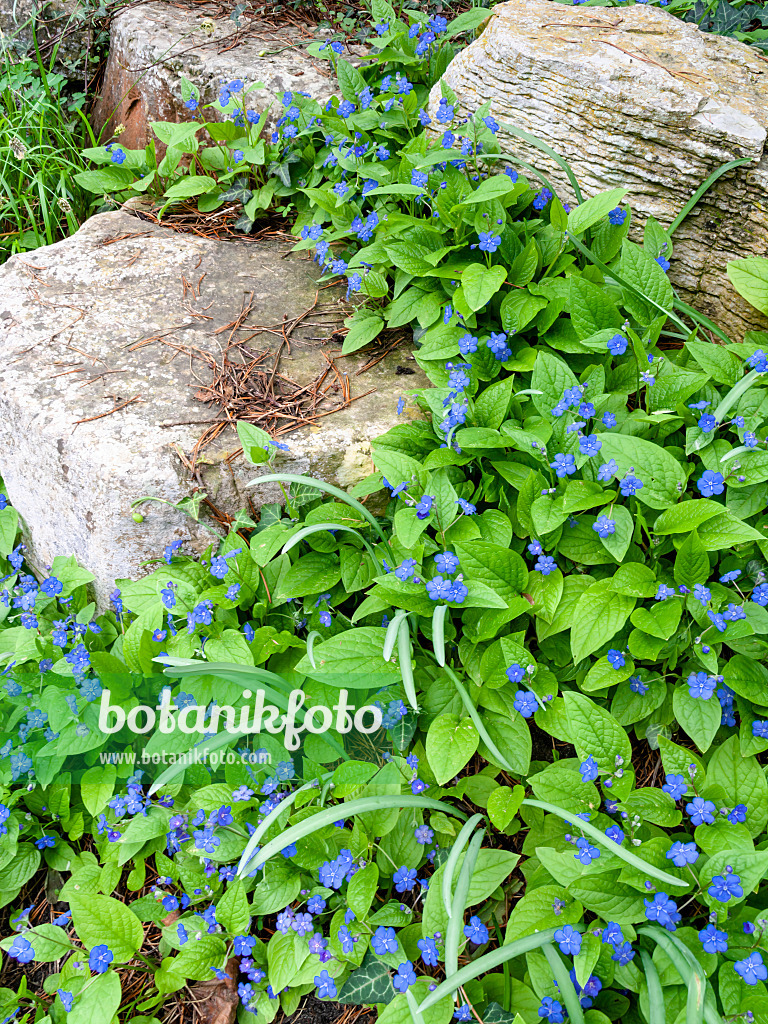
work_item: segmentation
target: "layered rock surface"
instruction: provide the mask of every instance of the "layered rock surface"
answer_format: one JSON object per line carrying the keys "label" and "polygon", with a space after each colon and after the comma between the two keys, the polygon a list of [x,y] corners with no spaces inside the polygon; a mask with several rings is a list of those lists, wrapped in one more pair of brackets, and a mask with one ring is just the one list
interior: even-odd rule
{"label": "layered rock surface", "polygon": [[[247,349],[230,349],[230,360],[248,363],[250,354],[283,346],[277,372],[309,387],[325,372],[313,425],[279,438],[291,451],[278,454],[278,470],[317,475],[346,489],[372,471],[369,441],[397,422],[397,402],[402,391],[426,382],[408,350],[400,348],[360,375],[356,373],[371,360],[370,352],[341,359],[338,341],[329,341],[346,311],[337,288],[318,290],[316,266],[305,255],[288,255],[291,242],[227,243],[175,232],[121,212],[96,215],[69,239],[10,260],[0,270],[0,473],[10,498],[26,523],[30,561],[39,568],[50,564],[56,554],[73,554],[96,575],[96,595],[104,602],[115,578],[140,575],[143,560],[159,557],[168,542],[184,536],[197,551],[210,544],[210,535],[177,510],[155,503],[143,505],[144,523],[133,522],[131,503],[146,494],[176,502],[201,484],[217,506],[231,515],[248,504],[280,500],[276,484],[245,490],[245,484],[268,469],[229,458],[240,446],[233,426],[195,453],[198,440],[228,413],[219,403],[206,404],[223,351],[234,341],[242,341]],[[256,377],[273,366],[271,354],[247,375],[242,368],[233,371],[234,389],[258,391]],[[369,390],[376,390],[338,412],[321,414]],[[313,306],[313,315],[294,321]]]}
{"label": "layered rock surface", "polygon": [[[729,161],[747,158],[748,164],[727,173],[714,184],[675,233],[671,278],[683,297],[740,340],[747,328],[768,329],[768,321],[736,294],[726,276],[726,262],[737,257],[768,254],[768,158],[764,153],[768,123],[768,60],[735,40],[702,32],[659,9],[642,5],[616,8],[570,7],[542,0],[512,0],[494,7],[489,23],[478,39],[456,56],[443,79],[457,94],[460,114],[467,115],[490,99],[492,116],[537,136],[568,161],[587,197],[611,187],[627,186],[634,215],[634,237],[651,214],[666,227],[710,174]],[[502,151],[514,153],[546,173],[564,199],[576,201],[566,175],[548,156],[501,128]],[[438,85],[430,96],[433,112],[441,96]]]}
{"label": "layered rock surface", "polygon": [[[196,7],[193,11],[156,1],[125,9],[114,18],[111,27],[109,55],[100,97],[95,106],[92,119],[96,130],[104,129],[104,138],[110,137],[117,125],[125,126],[120,143],[131,149],[145,146],[151,136],[148,126],[153,121],[181,122],[192,119],[192,113],[185,108],[182,93],[182,77],[193,83],[203,104],[215,101],[221,85],[239,79],[249,86],[261,81],[265,87],[249,91],[244,106],[260,113],[270,107],[279,118],[283,110],[281,99],[286,91],[303,91],[318,99],[330,96],[335,89],[329,63],[310,57],[305,48],[312,36],[289,25],[280,26],[249,20],[239,26],[226,16],[213,17],[217,8]],[[211,121],[220,116],[212,108],[205,113]]]}

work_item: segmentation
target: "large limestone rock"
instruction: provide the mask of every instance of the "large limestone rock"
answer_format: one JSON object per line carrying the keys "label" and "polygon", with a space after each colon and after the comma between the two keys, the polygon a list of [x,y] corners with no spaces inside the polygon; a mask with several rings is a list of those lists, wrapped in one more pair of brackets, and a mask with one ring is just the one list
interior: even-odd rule
{"label": "large limestone rock", "polygon": [[[764,153],[768,120],[768,61],[738,41],[705,33],[657,8],[640,5],[616,8],[562,6],[543,0],[511,0],[495,7],[487,27],[450,65],[443,80],[456,92],[463,115],[491,99],[493,116],[536,135],[569,161],[586,197],[611,187],[627,186],[635,217],[634,236],[650,213],[666,226],[713,171],[728,161],[747,157],[750,163],[720,178],[676,232],[671,277],[684,299],[719,323],[738,341],[749,328],[767,329],[768,322],[735,293],[725,275],[726,262],[739,256],[768,255],[768,159]],[[502,150],[515,153],[548,174],[563,198],[575,202],[565,174],[544,153],[501,131]],[[441,93],[437,86],[430,97],[433,110]]]}
{"label": "large limestone rock", "polygon": [[[142,575],[141,562],[161,556],[167,542],[187,537],[192,550],[203,550],[211,535],[177,510],[153,502],[142,506],[145,522],[134,523],[130,503],[147,494],[176,502],[201,484],[217,507],[230,514],[253,503],[281,500],[276,484],[245,490],[245,484],[267,469],[227,458],[240,447],[232,425],[193,459],[196,444],[210,422],[227,418],[221,405],[203,403],[214,375],[205,353],[220,363],[229,340],[244,341],[251,352],[277,348],[287,335],[277,372],[305,385],[327,370],[314,424],[278,439],[289,444],[290,453],[279,453],[276,467],[286,472],[316,475],[345,488],[372,472],[369,441],[396,423],[401,391],[427,382],[406,348],[394,351],[369,370],[356,374],[371,358],[370,351],[342,359],[338,342],[330,339],[346,311],[338,289],[317,290],[317,267],[304,256],[288,255],[291,243],[226,243],[175,232],[121,212],[96,215],[69,239],[10,260],[0,269],[0,475],[27,527],[30,560],[39,568],[50,564],[56,554],[73,554],[96,575],[96,595],[104,603],[115,578]],[[273,366],[271,356],[246,379],[242,369],[233,371],[241,389],[256,390],[259,370]],[[338,413],[320,415],[339,403],[347,387],[351,398],[376,390]],[[248,353],[231,350],[230,360],[248,362]],[[316,305],[313,314],[294,327],[294,319]]]}
{"label": "large limestone rock", "polygon": [[[281,26],[245,19],[239,28],[219,7],[183,8],[160,2],[150,2],[126,8],[112,20],[110,50],[101,93],[91,118],[97,130],[104,129],[103,139],[110,138],[117,125],[126,127],[120,142],[130,149],[144,147],[151,136],[148,126],[151,121],[181,122],[193,118],[182,102],[182,76],[194,83],[203,104],[216,100],[221,84],[238,79],[249,85],[262,81],[265,87],[248,93],[246,107],[260,112],[271,106],[276,120],[283,111],[281,99],[285,91],[303,91],[318,99],[330,96],[335,89],[329,62],[314,59],[304,49],[313,37],[290,25]],[[212,120],[220,116],[211,108],[205,115]]]}

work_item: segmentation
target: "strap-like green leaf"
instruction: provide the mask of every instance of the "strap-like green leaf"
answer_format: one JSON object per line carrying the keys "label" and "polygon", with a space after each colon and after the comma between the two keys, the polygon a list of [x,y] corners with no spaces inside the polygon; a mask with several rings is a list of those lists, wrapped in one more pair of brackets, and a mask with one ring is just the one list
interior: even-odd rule
{"label": "strap-like green leaf", "polygon": [[464,922],[464,912],[471,882],[472,876],[485,832],[483,828],[472,837],[460,871],[452,901],[452,909],[446,931],[445,944],[445,969],[446,975],[455,974],[458,970],[458,957]]}
{"label": "strap-like green leaf", "polygon": [[437,662],[441,667],[445,667],[445,648],[444,625],[448,606],[444,604],[438,604],[434,610],[432,620],[432,637],[433,649]]}
{"label": "strap-like green leaf", "polygon": [[238,865],[238,876],[245,874],[247,869],[251,872],[262,866],[272,857],[288,846],[343,818],[347,818],[370,811],[391,808],[407,808],[411,807],[441,811],[463,820],[466,816],[448,803],[424,797],[405,795],[380,795],[356,799],[327,808],[291,827],[269,842],[257,853],[252,854],[250,860],[243,854]]}
{"label": "strap-like green leaf", "polygon": [[648,993],[649,1005],[649,1024],[666,1024],[665,1011],[665,1003],[660,978],[651,958],[645,950],[641,948],[639,952],[643,964]]}
{"label": "strap-like green leaf", "polygon": [[[487,973],[506,962],[534,949],[540,948],[553,941],[556,929],[552,928],[513,941],[478,958],[447,978],[433,991],[427,995],[420,1005],[422,1013],[448,995],[452,995],[460,988],[475,978]],[[584,924],[574,924],[574,931],[584,931]]]}
{"label": "strap-like green leaf", "polygon": [[560,956],[550,942],[541,947],[551,969],[558,986],[559,992],[565,1004],[571,1024],[584,1024],[584,1017],[583,1012],[576,989]]}
{"label": "strap-like green leaf", "polygon": [[681,880],[646,862],[635,854],[616,843],[594,826],[569,812],[548,802],[525,798],[521,804],[539,808],[562,818],[569,823],[585,832],[590,837],[612,853],[632,866],[669,886],[687,887],[689,883]]}
{"label": "strap-like green leaf", "polygon": [[447,665],[443,668],[453,681],[459,695],[483,742],[501,767],[515,775],[514,770],[491,738],[478,712],[467,691],[455,673]]}
{"label": "strap-like green leaf", "polygon": [[452,918],[452,888],[453,878],[458,861],[475,828],[483,819],[483,815],[478,813],[466,821],[452,846],[444,867],[441,886],[441,890],[443,901],[448,918]]}

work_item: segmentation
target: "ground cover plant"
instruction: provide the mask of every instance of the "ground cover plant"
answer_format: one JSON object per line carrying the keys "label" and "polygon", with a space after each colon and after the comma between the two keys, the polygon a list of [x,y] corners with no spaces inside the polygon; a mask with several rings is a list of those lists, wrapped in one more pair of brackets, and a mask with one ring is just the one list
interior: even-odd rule
{"label": "ground cover plant", "polygon": [[[376,2],[381,58],[359,72],[334,56],[343,94],[324,109],[294,94],[270,142],[244,132],[247,116],[233,111],[219,150],[225,186],[260,195],[293,207],[297,240],[359,300],[344,347],[351,352],[388,327],[412,326],[432,388],[402,397],[403,422],[373,443],[376,472],[350,493],[280,472],[281,446],[249,423],[237,427],[246,457],[284,487],[285,505],[264,506],[258,524],[245,515],[198,560],[174,541],[140,581],[118,581],[107,612],[88,599],[88,570],[60,555],[42,580],[29,571],[14,509],[0,498],[0,645],[4,674],[0,729],[0,898],[9,920],[0,946],[25,979],[0,990],[2,1015],[38,1022],[156,1021],[187,983],[229,975],[238,984],[240,1024],[291,1014],[305,995],[376,1007],[384,1024],[480,1020],[493,1024],[767,1020],[768,718],[766,537],[768,336],[753,332],[736,345],[677,298],[666,276],[675,233],[650,220],[641,245],[627,240],[632,216],[621,189],[583,200],[568,210],[537,171],[499,152],[492,110],[459,124],[450,92],[430,115],[424,107],[448,24],[401,24],[392,8]],[[239,728],[257,690],[287,718],[297,688],[307,699],[293,710],[291,737]],[[768,262],[749,258],[728,268],[737,290],[768,313]],[[172,702],[193,731],[139,733],[151,708]],[[142,165],[160,194],[203,175],[154,168]],[[229,171],[239,139],[259,151],[245,182]],[[140,183],[141,166],[113,149],[92,154]],[[107,689],[113,713],[106,733],[99,716]],[[373,716],[346,730],[363,704],[379,709]],[[150,496],[137,496],[136,516],[151,515]],[[45,900],[28,898],[42,872]],[[199,497],[183,507],[197,518]]]}
{"label": "ground cover plant", "polygon": [[69,88],[63,75],[45,67],[41,60],[18,55],[10,48],[0,48],[0,262],[15,253],[27,251],[56,241],[63,235],[74,232],[94,208],[94,196],[77,184],[74,177],[87,166],[82,151],[88,141],[95,141],[83,113],[85,94]]}

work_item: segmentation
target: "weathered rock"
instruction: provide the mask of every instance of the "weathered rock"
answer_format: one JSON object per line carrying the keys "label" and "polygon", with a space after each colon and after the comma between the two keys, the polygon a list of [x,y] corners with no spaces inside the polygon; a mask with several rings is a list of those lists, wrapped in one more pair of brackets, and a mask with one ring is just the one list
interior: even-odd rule
{"label": "weathered rock", "polygon": [[[290,242],[226,243],[174,232],[121,212],[95,216],[71,238],[8,261],[0,270],[0,474],[26,525],[30,559],[37,568],[50,564],[56,554],[73,554],[96,575],[95,592],[103,603],[115,578],[140,575],[143,560],[161,555],[165,543],[186,536],[193,550],[203,550],[211,536],[178,511],[154,502],[143,505],[144,523],[133,522],[131,502],[148,494],[176,503],[201,482],[215,505],[232,515],[247,504],[281,500],[276,484],[244,490],[244,484],[269,470],[226,458],[240,447],[233,426],[200,452],[194,477],[186,466],[207,423],[225,418],[220,406],[201,403],[214,376],[208,362],[193,357],[196,349],[222,360],[222,350],[233,336],[255,351],[279,347],[287,314],[291,352],[281,355],[278,372],[307,385],[328,367],[326,353],[336,362],[323,383],[331,389],[316,407],[319,414],[341,403],[344,374],[353,398],[375,387],[375,392],[285,437],[291,454],[278,453],[277,467],[286,472],[312,474],[347,488],[372,471],[369,441],[394,424],[399,393],[426,381],[407,350],[395,351],[360,376],[355,375],[371,357],[359,353],[341,360],[337,343],[327,342],[345,311],[338,288],[317,292],[317,266],[298,255],[287,256]],[[292,320],[316,304],[314,314],[290,331]],[[252,312],[233,330],[236,321],[252,293]]]}
{"label": "weathered rock", "polygon": [[[109,54],[102,90],[91,117],[97,130],[105,129],[105,140],[119,123],[126,127],[120,142],[129,148],[142,148],[150,139],[148,124],[153,121],[189,121],[193,114],[183,106],[181,78],[185,77],[197,87],[202,104],[216,100],[221,83],[240,79],[248,85],[263,81],[265,88],[252,90],[246,98],[245,108],[261,112],[271,106],[277,119],[283,111],[281,99],[285,91],[301,90],[318,99],[330,96],[335,89],[328,62],[313,59],[303,48],[312,38],[289,24],[279,28],[257,21],[244,21],[239,29],[228,16],[213,18],[207,8],[182,9],[156,1],[123,10],[112,22]],[[211,108],[205,115],[212,120],[220,116]]]}
{"label": "weathered rock", "polygon": [[[468,114],[490,99],[492,116],[536,135],[569,161],[586,197],[611,187],[626,186],[635,216],[634,237],[650,214],[666,226],[713,171],[728,161],[748,157],[749,163],[720,177],[675,233],[671,277],[682,297],[740,339],[745,329],[768,327],[768,322],[734,292],[725,274],[727,260],[743,256],[768,254],[768,158],[764,153],[768,120],[768,62],[749,47],[731,39],[705,33],[655,7],[640,5],[619,8],[567,7],[541,0],[515,0],[495,6],[490,22],[478,39],[454,58],[443,79],[457,94],[461,114]],[[502,149],[528,160],[549,176],[564,199],[575,201],[565,173],[541,152],[501,130]],[[441,97],[437,86],[430,97],[433,110]]]}

